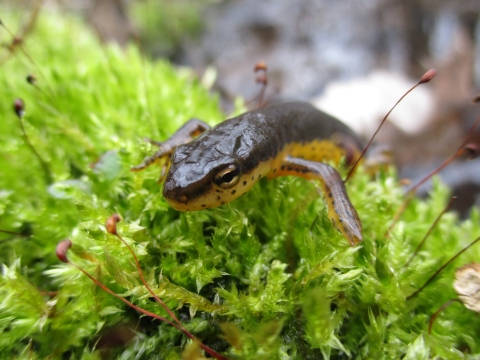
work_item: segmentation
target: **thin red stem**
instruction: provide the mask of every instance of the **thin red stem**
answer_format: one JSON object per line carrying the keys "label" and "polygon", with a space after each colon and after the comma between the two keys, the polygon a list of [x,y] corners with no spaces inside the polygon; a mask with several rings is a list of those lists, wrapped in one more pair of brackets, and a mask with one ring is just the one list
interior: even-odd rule
{"label": "thin red stem", "polygon": [[411,92],[418,86],[422,84],[421,80],[419,82],[407,91],[395,104],[388,112],[384,117],[377,129],[366,146],[357,160],[351,168],[344,181],[345,184],[349,179],[355,170],[361,160],[370,146],[373,140],[383,125],[390,114],[401,101]]}
{"label": "thin red stem", "polygon": [[438,167],[424,178],[407,192],[406,197],[404,201],[395,214],[392,222],[387,231],[386,236],[388,237],[391,231],[398,221],[413,197],[416,192],[420,186],[451,163],[456,158],[468,153],[468,149],[466,147],[472,135],[474,130],[480,122],[480,117],[478,117],[467,132],[465,139],[460,145],[455,153],[448,158]]}
{"label": "thin red stem", "polygon": [[460,300],[458,299],[451,299],[440,307],[432,316],[429,322],[428,333],[429,334],[431,334],[431,331],[434,323],[439,314],[454,302],[460,302]]}
{"label": "thin red stem", "polygon": [[142,282],[149,292],[155,299],[167,312],[178,325],[183,328],[183,324],[180,322],[176,316],[169,308],[153,291],[147,283],[145,279],[138,259],[132,248],[130,246],[119,234],[115,234],[126,246],[133,257],[136,265],[137,270],[139,273],[140,278]]}
{"label": "thin red stem", "polygon": [[457,197],[453,196],[448,203],[437,217],[417,247],[407,262],[403,267],[407,267],[420,250],[433,230],[436,226],[440,220],[443,215],[447,212],[453,202],[456,198]]}
{"label": "thin red stem", "polygon": [[132,308],[143,314],[167,323],[176,328],[186,335],[190,339],[198,342],[199,346],[210,355],[217,359],[222,360],[228,360],[228,359],[207,346],[202,343],[196,339],[196,337],[183,327],[183,325],[175,323],[163,317],[144,309],[137,306],[130,302],[126,299],[119,295],[114,292],[92,276],[79,266],[71,262],[68,262],[74,266],[78,269],[89,278],[98,286],[103,290],[108,293],[120,300]]}
{"label": "thin red stem", "polygon": [[0,232],[12,235],[14,235],[22,237],[29,237],[32,235],[28,235],[16,232],[5,230],[0,229]]}
{"label": "thin red stem", "polygon": [[421,291],[431,283],[438,274],[442,271],[459,256],[480,240],[480,237],[476,239],[463,249],[460,251],[449,260],[443,265],[426,281],[424,285],[412,294],[405,299],[409,300],[413,298],[418,295]]}
{"label": "thin red stem", "polygon": [[47,184],[49,184],[53,183],[53,177],[50,170],[49,166],[38,152],[31,142],[29,137],[26,132],[23,122],[23,116],[19,116],[19,122],[20,126],[25,142],[39,162],[41,166],[44,173],[45,179]]}
{"label": "thin red stem", "polygon": [[77,264],[70,262],[69,263],[74,266],[78,269],[85,275],[89,278],[98,286],[103,290],[108,293],[115,297],[134,309],[146,315],[167,323],[171,325],[180,330],[181,330],[178,325],[163,317],[149,311],[141,308],[128,301],[128,300],[112,291],[102,283],[91,275]]}

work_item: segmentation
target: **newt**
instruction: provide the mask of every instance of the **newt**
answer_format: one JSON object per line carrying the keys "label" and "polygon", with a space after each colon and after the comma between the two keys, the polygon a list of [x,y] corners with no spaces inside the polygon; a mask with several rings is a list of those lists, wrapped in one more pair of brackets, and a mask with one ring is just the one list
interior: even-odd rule
{"label": "newt", "polygon": [[234,200],[248,192],[257,181],[263,177],[270,179],[280,176],[292,175],[319,182],[325,195],[328,211],[328,216],[333,224],[353,246],[362,241],[362,227],[357,212],[350,201],[343,182],[337,170],[324,162],[330,161],[337,165],[344,156],[358,156],[361,145],[350,128],[333,117],[304,102],[273,103],[274,104],[248,112],[212,127],[197,119],[193,119],[186,123],[172,136],[164,142],[146,139],[160,148],[154,155],[146,158],[142,164],[132,167],[131,171],[140,171],[154,163],[162,164],[162,177],[166,173],[163,190],[163,196],[174,209],[181,211],[195,211],[219,206]]}

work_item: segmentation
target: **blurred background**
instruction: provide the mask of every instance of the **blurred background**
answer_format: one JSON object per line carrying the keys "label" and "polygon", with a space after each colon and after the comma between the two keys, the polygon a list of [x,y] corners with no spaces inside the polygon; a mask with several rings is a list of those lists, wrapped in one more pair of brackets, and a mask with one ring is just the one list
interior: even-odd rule
{"label": "blurred background", "polygon": [[[255,81],[254,65],[263,60],[268,66],[265,100],[307,100],[344,121],[367,141],[383,117],[404,92],[430,68],[437,68],[437,76],[432,82],[417,89],[394,111],[376,141],[387,147],[403,178],[409,178],[415,183],[457,150],[472,125],[480,116],[480,106],[472,105],[471,100],[480,90],[480,0],[449,1],[445,0],[367,0],[357,1],[317,0],[79,0],[1,0],[0,17],[6,23],[10,12],[22,12],[22,26],[12,30],[20,40],[35,28],[36,19],[46,12],[55,11],[83,18],[105,43],[116,43],[123,47],[130,43],[136,43],[147,58],[166,58],[176,65],[192,67],[203,78],[215,79],[213,90],[221,94],[222,107],[228,112],[237,96],[252,100],[261,88]],[[460,159],[442,171],[442,178],[459,198],[454,205],[462,215],[466,215],[473,204],[480,205],[480,161]],[[479,143],[480,129],[471,133],[471,142]],[[3,35],[0,39],[5,47],[12,40]],[[419,192],[424,195],[429,191],[427,183]]]}

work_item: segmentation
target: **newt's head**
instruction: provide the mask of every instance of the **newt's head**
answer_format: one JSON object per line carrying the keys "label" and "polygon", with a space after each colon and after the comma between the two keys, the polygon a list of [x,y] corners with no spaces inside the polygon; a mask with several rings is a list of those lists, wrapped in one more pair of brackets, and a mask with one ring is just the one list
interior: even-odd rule
{"label": "newt's head", "polygon": [[245,159],[232,151],[228,151],[228,147],[223,143],[221,148],[217,146],[205,146],[205,137],[201,145],[196,141],[183,145],[178,146],[172,155],[171,164],[165,179],[163,191],[164,199],[175,209],[181,211],[193,211],[216,207],[229,202],[246,193],[254,184],[252,170],[244,175]]}

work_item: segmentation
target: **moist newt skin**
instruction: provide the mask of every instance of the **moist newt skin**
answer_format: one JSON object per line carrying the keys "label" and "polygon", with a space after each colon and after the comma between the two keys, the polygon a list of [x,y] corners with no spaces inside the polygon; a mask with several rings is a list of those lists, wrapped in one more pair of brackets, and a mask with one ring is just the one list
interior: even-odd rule
{"label": "moist newt skin", "polygon": [[[175,209],[181,211],[193,211],[216,207],[231,201],[244,194],[262,177],[272,178],[288,175],[298,176],[306,179],[319,181],[325,196],[330,220],[353,246],[362,241],[361,223],[357,213],[350,201],[342,180],[338,172],[324,161],[339,163],[343,156],[350,158],[357,156],[361,145],[352,130],[335,118],[304,102],[273,103],[274,104],[255,110],[247,112],[237,117],[225,121],[212,128],[199,120],[194,119],[184,125],[169,139],[162,143],[151,140],[149,141],[161,148],[158,152],[144,161],[141,165],[132,168],[132,171],[139,171],[154,163],[163,163],[163,171],[168,168],[164,184],[163,194],[167,202]],[[202,134],[192,140],[198,133]]]}

